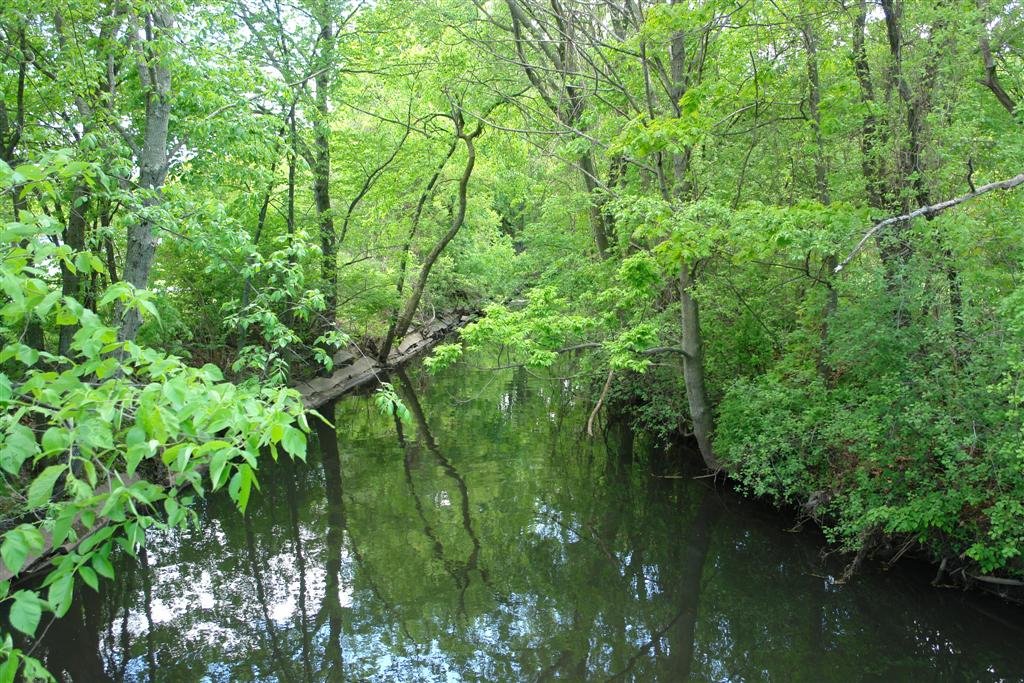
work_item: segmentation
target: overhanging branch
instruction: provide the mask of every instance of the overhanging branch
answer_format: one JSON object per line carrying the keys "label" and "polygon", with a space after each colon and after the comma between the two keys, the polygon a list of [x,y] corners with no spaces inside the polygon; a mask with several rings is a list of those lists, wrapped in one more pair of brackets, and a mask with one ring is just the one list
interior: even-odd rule
{"label": "overhanging branch", "polygon": [[953,207],[995,190],[1008,190],[1024,184],[1024,172],[1011,178],[991,183],[983,186],[974,191],[958,197],[920,208],[908,213],[887,218],[877,223],[869,230],[865,234],[852,251],[835,268],[833,272],[838,273],[842,270],[863,250],[869,239],[883,229],[894,224],[923,216],[933,216]]}

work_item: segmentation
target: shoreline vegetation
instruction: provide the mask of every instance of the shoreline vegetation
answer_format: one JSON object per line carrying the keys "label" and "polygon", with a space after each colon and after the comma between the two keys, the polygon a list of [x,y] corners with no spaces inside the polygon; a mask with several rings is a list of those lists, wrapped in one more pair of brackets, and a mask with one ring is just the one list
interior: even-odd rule
{"label": "shoreline vegetation", "polygon": [[[581,0],[299,0],[293,3],[78,0],[7,0],[0,11],[0,525],[1,682],[51,676],[9,633],[32,640],[45,620],[65,614],[75,594],[114,577],[111,552],[139,553],[152,530],[194,524],[196,498],[225,489],[242,514],[259,489],[260,458],[304,458],[313,405],[430,346],[426,367],[438,371],[474,349],[498,350],[499,367],[546,368],[567,356],[593,391],[585,434],[614,412],[657,443],[693,439],[698,469],[726,473],[745,494],[803,512],[852,563],[920,552],[939,565],[936,583],[955,580],[1013,594],[1024,580],[1024,185],[1022,124],[1024,11],[1017,2],[950,3],[927,0],[736,0],[593,2]],[[34,588],[18,580],[25,567],[47,547],[64,547]],[[393,386],[373,386],[379,410],[399,415],[409,410]]]}

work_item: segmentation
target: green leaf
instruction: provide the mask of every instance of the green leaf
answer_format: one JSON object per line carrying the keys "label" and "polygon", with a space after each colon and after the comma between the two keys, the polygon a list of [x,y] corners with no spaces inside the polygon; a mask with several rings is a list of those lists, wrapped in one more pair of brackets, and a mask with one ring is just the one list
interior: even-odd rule
{"label": "green leaf", "polygon": [[0,556],[11,573],[16,575],[21,569],[26,561],[29,550],[21,534],[13,531],[6,535],[3,542],[0,546]]}
{"label": "green leaf", "polygon": [[39,351],[21,343],[17,348],[14,356],[23,364],[29,367],[33,366],[38,360],[40,355]]}
{"label": "green leaf", "polygon": [[6,441],[0,455],[0,467],[11,474],[17,474],[25,460],[33,456],[39,452],[39,448],[31,429],[23,425],[16,423],[9,427]]}
{"label": "green leaf", "polygon": [[114,533],[114,528],[110,526],[104,526],[94,533],[86,537],[79,546],[79,551],[84,554],[88,553],[93,549],[111,537]]}
{"label": "green leaf", "polygon": [[92,564],[97,573],[109,579],[115,579],[115,574],[114,569],[108,558],[102,554],[93,555]]}
{"label": "green leaf", "polygon": [[98,302],[98,306],[102,307],[110,303],[116,299],[123,301],[131,296],[133,288],[129,283],[122,281],[110,286]]}
{"label": "green leaf", "polygon": [[243,464],[239,466],[240,483],[237,500],[239,510],[244,513],[247,507],[252,485],[254,481],[254,474],[252,468],[247,464]]}
{"label": "green leaf", "polygon": [[125,453],[126,467],[126,474],[133,475],[136,471],[138,466],[142,460],[150,456],[152,451],[146,442],[133,444],[128,446]]}
{"label": "green leaf", "polygon": [[80,575],[85,583],[95,591],[99,591],[99,584],[97,574],[90,566],[82,565],[78,570],[79,575]]}
{"label": "green leaf", "polygon": [[183,378],[177,377],[163,384],[162,388],[162,392],[165,398],[178,410],[185,403],[187,396],[187,392]]}
{"label": "green leaf", "polygon": [[109,425],[98,419],[83,419],[76,427],[76,434],[83,447],[90,449],[101,449],[108,450],[114,448],[113,437]]}
{"label": "green leaf", "polygon": [[139,408],[137,416],[138,420],[145,429],[148,435],[160,442],[166,441],[168,437],[168,430],[166,421],[162,412],[159,407],[149,402],[144,402]]}
{"label": "green leaf", "polygon": [[223,483],[221,480],[229,455],[229,451],[226,449],[218,451],[211,459],[210,464],[210,478],[213,490],[217,490]]}
{"label": "green leaf", "polygon": [[185,444],[177,453],[174,466],[175,471],[184,472],[190,460],[192,454],[193,448],[192,444]]}
{"label": "green leaf", "polygon": [[74,262],[76,268],[79,272],[88,273],[92,271],[92,266],[93,260],[88,252],[80,252],[75,255]]}
{"label": "green leaf", "polygon": [[12,652],[0,667],[0,683],[14,683],[20,664],[20,660],[18,656]]}
{"label": "green leaf", "polygon": [[15,594],[9,617],[9,621],[13,627],[30,637],[34,635],[39,623],[42,612],[41,601],[34,592],[23,590]]}
{"label": "green leaf", "polygon": [[156,306],[144,295],[140,295],[136,300],[137,307],[140,311],[144,311],[150,315],[159,325],[161,320]]}
{"label": "green leaf", "polygon": [[33,481],[28,490],[27,501],[30,507],[39,507],[49,503],[52,496],[54,486],[57,480],[63,472],[67,469],[67,465],[52,465],[48,467]]}
{"label": "green leaf", "polygon": [[44,544],[44,539],[40,531],[31,524],[25,523],[7,532],[3,543],[0,547],[0,556],[13,574],[17,574],[21,570],[30,554],[37,554],[42,551]]}
{"label": "green leaf", "polygon": [[46,173],[40,165],[26,163],[28,164],[21,164],[14,169],[14,173],[20,175],[24,180],[31,181],[39,181],[45,179]]}
{"label": "green leaf", "polygon": [[44,433],[42,440],[43,450],[50,452],[61,452],[66,450],[71,444],[71,436],[67,429],[60,427],[50,427]]}
{"label": "green leaf", "polygon": [[218,382],[223,381],[223,374],[220,369],[215,365],[207,363],[200,369],[205,378],[213,382]]}
{"label": "green leaf", "polygon": [[62,510],[61,514],[55,521],[51,532],[53,545],[58,546],[63,544],[69,536],[72,525],[76,515],[75,509],[70,506]]}
{"label": "green leaf", "polygon": [[24,666],[23,675],[25,680],[34,681],[48,681],[52,680],[52,675],[46,669],[40,661],[30,656],[24,656],[22,661]]}
{"label": "green leaf", "polygon": [[291,426],[286,426],[281,441],[283,447],[292,457],[304,459],[306,454],[307,442],[305,434],[300,430]]}
{"label": "green leaf", "polygon": [[239,468],[231,478],[228,487],[228,493],[232,500],[234,500],[237,504],[239,499],[241,487],[241,473]]}
{"label": "green leaf", "polygon": [[73,597],[74,580],[72,574],[67,574],[60,577],[49,586],[47,600],[53,610],[56,617],[61,617],[65,615],[70,607]]}

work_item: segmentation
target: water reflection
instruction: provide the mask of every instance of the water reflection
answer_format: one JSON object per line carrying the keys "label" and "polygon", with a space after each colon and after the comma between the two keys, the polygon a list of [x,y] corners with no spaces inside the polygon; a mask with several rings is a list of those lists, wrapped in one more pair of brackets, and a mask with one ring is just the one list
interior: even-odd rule
{"label": "water reflection", "polygon": [[309,465],[281,463],[260,473],[263,489],[243,519],[220,496],[207,501],[201,530],[152,538],[149,556],[119,565],[118,581],[99,594],[83,590],[67,618],[52,625],[40,649],[49,667],[72,681],[609,680],[901,680],[905,679],[992,680],[1024,677],[1021,613],[995,603],[930,589],[900,573],[864,576],[849,586],[836,586],[820,563],[818,538],[784,532],[780,518],[678,474],[674,455],[646,451],[624,424],[612,420],[600,438],[582,436],[587,409],[568,382],[538,380],[519,370],[499,375],[456,370],[433,379],[417,371],[394,379],[411,416],[409,423],[379,413],[371,400],[353,396],[329,408],[339,429],[316,425],[318,448]]}

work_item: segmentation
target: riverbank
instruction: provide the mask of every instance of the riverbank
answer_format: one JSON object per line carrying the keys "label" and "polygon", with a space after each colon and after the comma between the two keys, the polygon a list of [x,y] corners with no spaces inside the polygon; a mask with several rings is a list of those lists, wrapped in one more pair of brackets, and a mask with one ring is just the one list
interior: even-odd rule
{"label": "riverbank", "polygon": [[981,574],[975,565],[967,561],[965,557],[940,556],[934,547],[920,541],[912,534],[891,534],[877,533],[856,550],[845,548],[838,544],[832,531],[837,522],[836,518],[816,509],[813,500],[803,506],[781,503],[769,497],[753,495],[741,479],[723,471],[721,475],[727,485],[736,495],[773,511],[784,519],[791,520],[793,529],[801,529],[811,525],[821,534],[822,555],[835,555],[843,559],[843,566],[834,579],[840,584],[856,582],[862,572],[870,567],[875,571],[888,571],[898,566],[914,564],[913,574],[920,583],[938,590],[949,589],[961,592],[966,591],[989,595],[1018,606],[1024,606],[1024,581],[1014,578]]}

